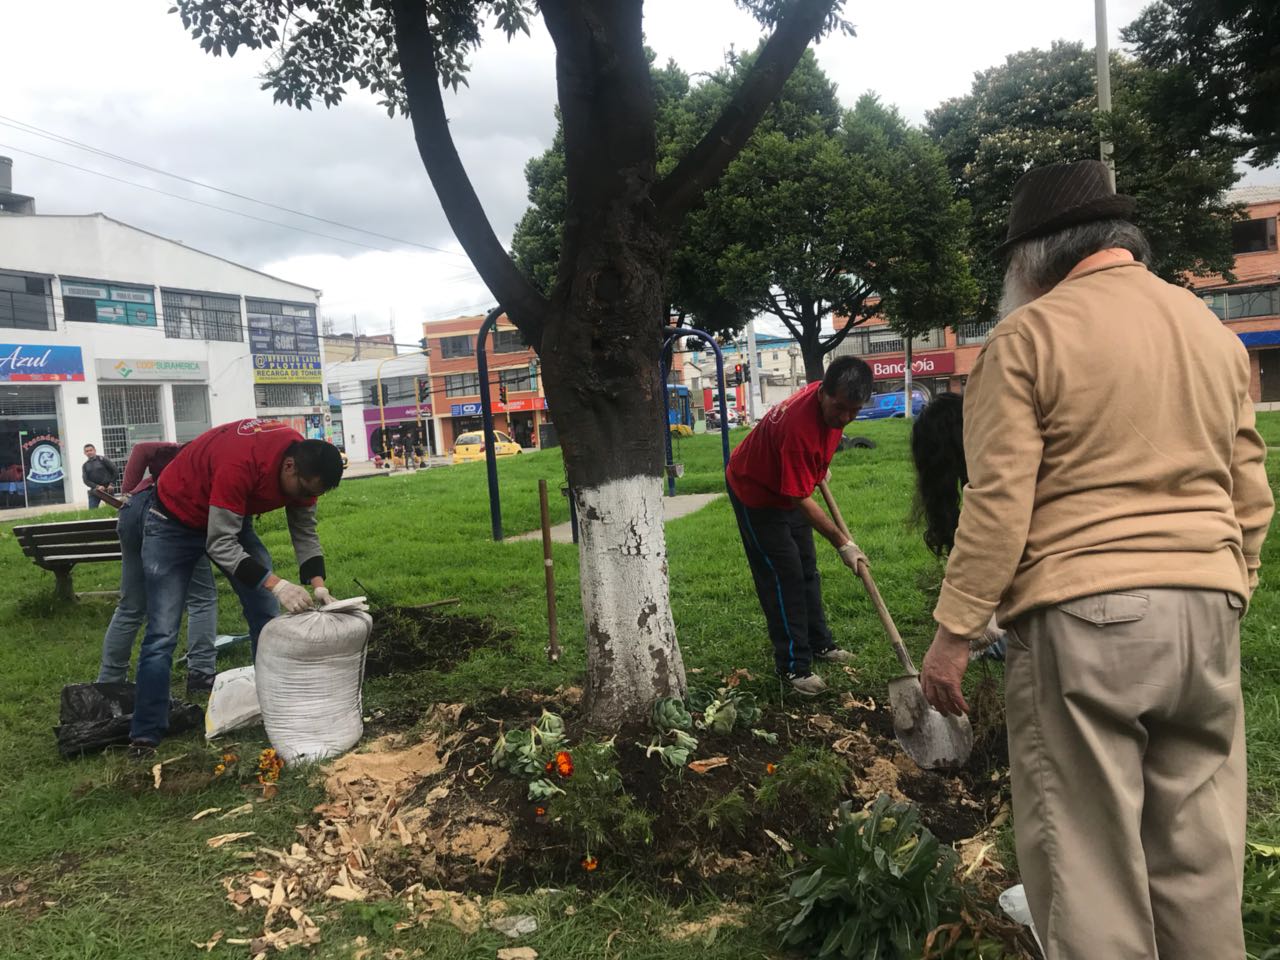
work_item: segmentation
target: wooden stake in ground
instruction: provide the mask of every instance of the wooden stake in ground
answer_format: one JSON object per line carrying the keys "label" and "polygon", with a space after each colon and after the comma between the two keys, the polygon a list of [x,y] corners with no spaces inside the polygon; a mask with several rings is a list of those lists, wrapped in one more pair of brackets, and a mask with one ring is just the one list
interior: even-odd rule
{"label": "wooden stake in ground", "polygon": [[561,652],[559,647],[555,592],[555,582],[547,489],[546,479],[539,479],[539,495],[544,564],[547,599],[549,642],[547,649],[550,662],[558,662]]}

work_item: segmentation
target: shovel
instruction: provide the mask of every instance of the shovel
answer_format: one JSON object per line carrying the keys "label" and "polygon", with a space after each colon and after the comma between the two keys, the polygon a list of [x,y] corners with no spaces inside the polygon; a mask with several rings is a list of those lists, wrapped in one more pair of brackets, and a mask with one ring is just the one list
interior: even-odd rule
{"label": "shovel", "polygon": [[[973,733],[967,716],[945,717],[933,708],[925,698],[914,663],[899,634],[866,564],[859,563],[858,574],[870,596],[905,674],[889,681],[889,692],[895,733],[901,746],[917,765],[926,769],[961,766],[968,760],[973,744]],[[843,535],[852,540],[838,508],[825,481],[819,487],[834,522]]]}

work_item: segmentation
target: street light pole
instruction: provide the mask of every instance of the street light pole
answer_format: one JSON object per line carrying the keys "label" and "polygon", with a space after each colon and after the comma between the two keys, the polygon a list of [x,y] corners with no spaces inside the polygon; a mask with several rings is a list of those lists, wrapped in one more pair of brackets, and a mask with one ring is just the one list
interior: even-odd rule
{"label": "street light pole", "polygon": [[[1112,110],[1109,70],[1109,60],[1106,0],[1094,0],[1095,10],[1097,93],[1099,111],[1108,114]],[[1112,142],[1104,135],[1100,142],[1100,159],[1107,165],[1112,189],[1116,188],[1115,168]]]}

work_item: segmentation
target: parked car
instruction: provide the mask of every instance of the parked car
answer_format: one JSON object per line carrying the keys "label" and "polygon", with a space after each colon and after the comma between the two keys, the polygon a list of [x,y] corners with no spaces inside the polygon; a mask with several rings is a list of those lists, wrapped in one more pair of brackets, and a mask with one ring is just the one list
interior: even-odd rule
{"label": "parked car", "polygon": [[[457,437],[453,451],[452,460],[454,464],[479,461],[485,459],[485,438],[483,432],[468,432]],[[498,457],[522,454],[522,448],[505,432],[494,430],[495,453]]]}
{"label": "parked car", "polygon": [[[905,417],[905,391],[898,391],[889,393],[873,394],[868,402],[859,411],[856,420],[868,420]],[[923,390],[912,389],[912,415],[917,417],[929,399]]]}

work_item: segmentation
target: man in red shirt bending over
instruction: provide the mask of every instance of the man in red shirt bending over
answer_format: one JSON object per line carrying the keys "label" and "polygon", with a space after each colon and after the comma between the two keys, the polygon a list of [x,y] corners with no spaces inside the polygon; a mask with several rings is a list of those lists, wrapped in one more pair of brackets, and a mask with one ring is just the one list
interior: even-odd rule
{"label": "man in red shirt bending over", "polygon": [[866,363],[855,357],[840,357],[830,365],[821,383],[814,383],[773,407],[732,453],[727,470],[729,493],[773,646],[777,672],[801,694],[815,696],[826,689],[826,683],[811,671],[812,661],[848,662],[853,655],[836,647],[825,619],[813,534],[815,529],[838,550],[842,561],[853,570],[867,559],[854,542],[846,538],[812,495],[819,482],[825,478],[844,429],[871,396],[872,374]]}
{"label": "man in red shirt bending over", "polygon": [[187,444],[161,474],[146,518],[142,554],[147,600],[147,626],[138,661],[135,710],[130,735],[134,755],[147,755],[167,732],[170,672],[187,586],[193,568],[206,554],[225,573],[240,598],[255,653],[260,629],[283,608],[290,613],[303,612],[314,605],[310,592],[272,573],[271,558],[252,527],[252,516],[284,508],[302,582],[315,587],[315,601],[329,602],[322,549],[316,534],[316,498],[339,485],[343,470],[337,448],[322,440],[308,440],[278,421],[248,419],[216,427]]}

